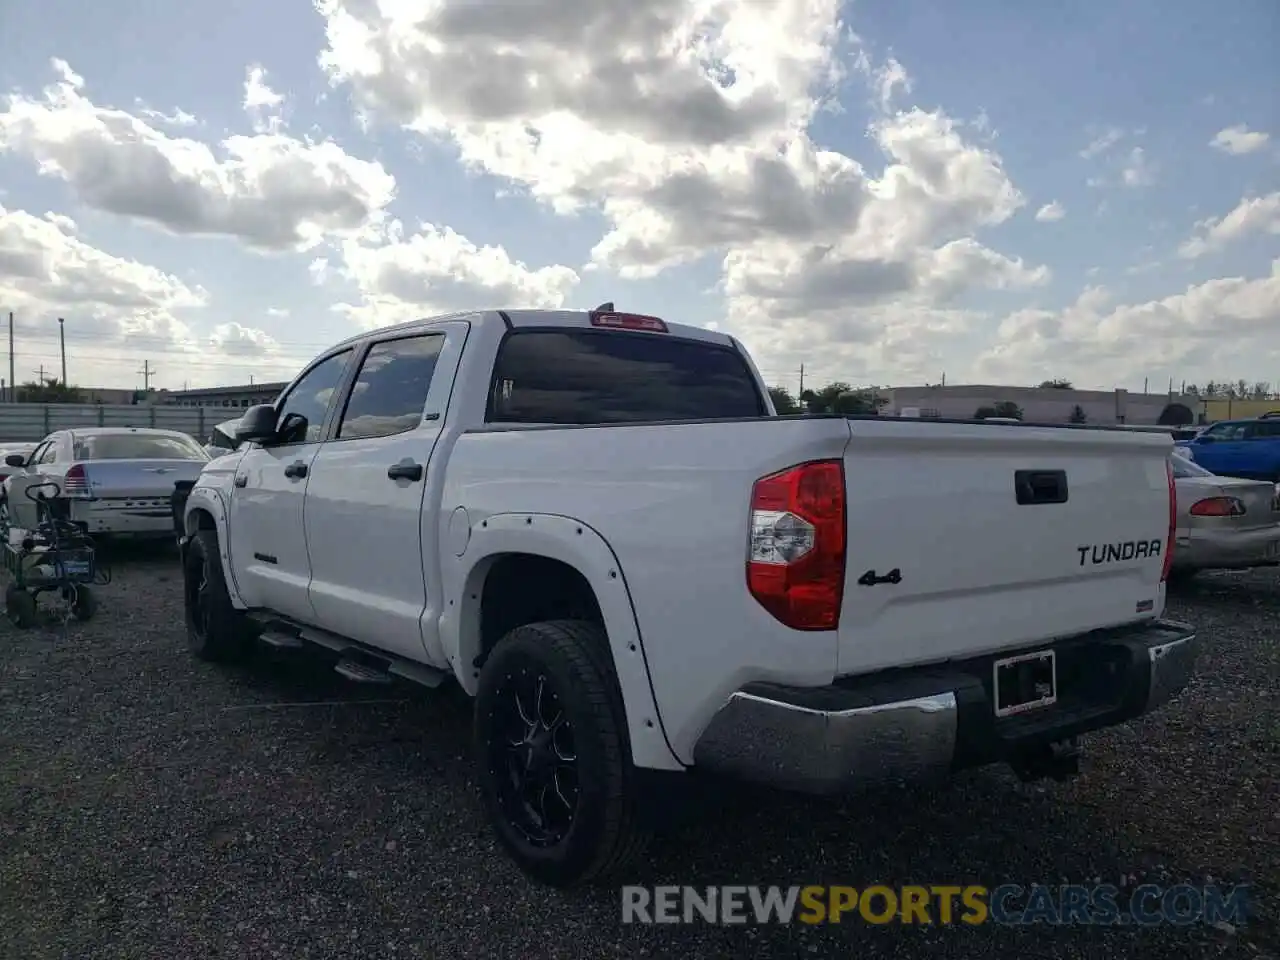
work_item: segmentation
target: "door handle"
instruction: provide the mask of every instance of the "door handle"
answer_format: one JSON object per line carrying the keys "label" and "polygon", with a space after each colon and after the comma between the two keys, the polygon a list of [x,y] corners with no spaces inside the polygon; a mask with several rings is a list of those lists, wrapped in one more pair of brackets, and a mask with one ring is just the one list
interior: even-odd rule
{"label": "door handle", "polygon": [[308,465],[300,460],[292,463],[285,467],[284,472],[285,477],[290,479],[303,478],[307,476],[308,472]]}
{"label": "door handle", "polygon": [[233,483],[236,488],[243,488],[247,486],[247,474],[244,474],[235,476]]}
{"label": "door handle", "polygon": [[423,475],[423,468],[421,464],[406,460],[387,468],[387,477],[393,480],[407,480],[415,482],[420,481]]}

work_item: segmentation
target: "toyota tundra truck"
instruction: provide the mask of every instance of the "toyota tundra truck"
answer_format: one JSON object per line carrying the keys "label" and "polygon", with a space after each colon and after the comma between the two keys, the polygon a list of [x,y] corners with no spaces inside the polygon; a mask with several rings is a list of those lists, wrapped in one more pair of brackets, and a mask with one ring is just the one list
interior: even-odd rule
{"label": "toyota tundra truck", "polygon": [[366,332],[329,349],[306,367],[273,404],[248,408],[235,430],[241,448],[210,462],[174,505],[183,561],[187,639],[194,656],[215,662],[246,658],[257,645],[330,657],[338,673],[357,683],[456,684],[474,699],[474,757],[483,805],[502,848],[535,881],[565,887],[617,871],[651,834],[653,786],[711,773],[819,793],[872,789],[887,782],[924,782],[970,767],[1006,762],[1027,779],[1074,773],[1082,734],[1129,721],[1164,704],[1189,682],[1198,643],[1191,627],[1163,619],[1175,509],[1167,436],[1096,427],[830,415],[777,416],[754,362],[734,337],[604,306],[591,311],[516,310],[463,313]]}

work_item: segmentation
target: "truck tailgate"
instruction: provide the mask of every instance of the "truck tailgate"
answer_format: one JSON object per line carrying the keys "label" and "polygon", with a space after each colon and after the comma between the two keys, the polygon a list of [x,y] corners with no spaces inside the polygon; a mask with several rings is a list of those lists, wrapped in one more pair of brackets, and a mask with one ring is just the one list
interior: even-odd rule
{"label": "truck tailgate", "polygon": [[852,436],[845,458],[848,507],[846,583],[839,630],[838,673],[843,675],[980,654],[1160,615],[1164,602],[1161,575],[1169,534],[1168,436],[1130,431],[890,420],[851,419]]}

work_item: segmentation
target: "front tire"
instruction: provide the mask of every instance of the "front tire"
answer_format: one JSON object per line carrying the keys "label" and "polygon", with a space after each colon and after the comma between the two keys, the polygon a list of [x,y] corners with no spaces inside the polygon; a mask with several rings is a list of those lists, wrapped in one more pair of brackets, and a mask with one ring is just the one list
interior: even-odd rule
{"label": "front tire", "polygon": [[185,610],[188,646],[197,658],[210,662],[231,663],[246,660],[251,652],[251,638],[245,616],[233,607],[224,577],[216,531],[201,529],[192,538],[188,546],[183,569]]}
{"label": "front tire", "polygon": [[634,778],[627,745],[625,716],[608,652],[607,638],[601,626],[583,621],[550,621],[519,626],[501,639],[483,667],[475,704],[475,750],[484,808],[503,848],[527,876],[551,886],[566,888],[619,871],[639,853],[649,836],[636,819]]}

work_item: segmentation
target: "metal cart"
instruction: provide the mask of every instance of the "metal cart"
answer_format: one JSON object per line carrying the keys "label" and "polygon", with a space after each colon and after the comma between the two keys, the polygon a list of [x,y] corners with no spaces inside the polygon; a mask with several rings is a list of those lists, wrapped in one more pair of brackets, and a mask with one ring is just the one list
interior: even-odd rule
{"label": "metal cart", "polygon": [[16,476],[11,479],[8,493],[9,509],[6,527],[2,529],[4,566],[11,578],[5,594],[7,616],[16,627],[25,628],[35,624],[38,594],[56,591],[68,605],[72,616],[81,621],[90,620],[96,609],[96,599],[92,590],[97,574],[94,547],[83,526],[70,521],[66,500],[61,497],[61,487],[53,480]]}

